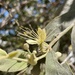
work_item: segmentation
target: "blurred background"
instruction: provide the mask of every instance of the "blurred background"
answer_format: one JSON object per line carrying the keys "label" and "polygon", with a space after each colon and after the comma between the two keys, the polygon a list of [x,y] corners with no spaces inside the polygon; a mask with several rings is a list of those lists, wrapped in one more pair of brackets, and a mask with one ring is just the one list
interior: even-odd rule
{"label": "blurred background", "polygon": [[60,11],[58,11],[60,7],[61,7],[64,2],[64,0],[0,0],[0,48],[1,48],[7,51],[7,52],[11,52],[9,51],[14,50],[19,48],[21,49],[25,41],[24,39],[19,37],[18,35],[17,37],[17,31],[20,26],[29,26],[27,25],[31,24],[33,28],[37,28],[35,27],[38,26],[45,27],[50,21],[51,20],[60,13],[58,12]]}

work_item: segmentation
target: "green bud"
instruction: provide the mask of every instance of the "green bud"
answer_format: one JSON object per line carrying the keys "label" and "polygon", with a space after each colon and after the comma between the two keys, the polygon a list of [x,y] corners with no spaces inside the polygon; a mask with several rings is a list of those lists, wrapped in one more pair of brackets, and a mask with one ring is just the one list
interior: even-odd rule
{"label": "green bud", "polygon": [[25,43],[23,48],[26,50],[29,50],[29,46],[28,43]]}
{"label": "green bud", "polygon": [[57,59],[60,57],[61,57],[62,54],[60,52],[56,52],[55,54]]}
{"label": "green bud", "polygon": [[33,54],[37,54],[37,51],[35,50],[34,49]]}

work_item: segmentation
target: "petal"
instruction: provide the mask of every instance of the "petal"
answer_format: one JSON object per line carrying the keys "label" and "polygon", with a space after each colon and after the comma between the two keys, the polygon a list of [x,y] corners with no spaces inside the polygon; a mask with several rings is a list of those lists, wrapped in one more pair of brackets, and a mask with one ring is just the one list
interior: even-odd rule
{"label": "petal", "polygon": [[31,39],[25,41],[29,44],[38,44],[37,41],[33,40],[29,40]]}

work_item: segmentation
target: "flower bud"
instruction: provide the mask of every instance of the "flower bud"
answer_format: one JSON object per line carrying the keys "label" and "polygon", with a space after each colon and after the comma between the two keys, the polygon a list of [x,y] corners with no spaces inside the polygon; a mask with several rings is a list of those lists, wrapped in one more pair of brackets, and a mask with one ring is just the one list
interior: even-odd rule
{"label": "flower bud", "polygon": [[56,52],[55,54],[57,59],[60,57],[61,57],[62,54],[60,52]]}
{"label": "flower bud", "polygon": [[31,55],[29,54],[28,53],[27,58],[30,59]]}
{"label": "flower bud", "polygon": [[35,50],[34,49],[33,54],[37,54],[37,51]]}
{"label": "flower bud", "polygon": [[25,43],[23,47],[25,50],[29,50],[29,46],[28,43]]}

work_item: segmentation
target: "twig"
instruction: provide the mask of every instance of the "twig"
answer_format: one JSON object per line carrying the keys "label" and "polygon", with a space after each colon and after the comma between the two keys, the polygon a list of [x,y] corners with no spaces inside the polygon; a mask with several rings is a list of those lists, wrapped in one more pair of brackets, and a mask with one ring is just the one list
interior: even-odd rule
{"label": "twig", "polygon": [[18,61],[22,61],[27,63],[28,61],[29,60],[25,59],[14,57],[13,59]]}

